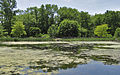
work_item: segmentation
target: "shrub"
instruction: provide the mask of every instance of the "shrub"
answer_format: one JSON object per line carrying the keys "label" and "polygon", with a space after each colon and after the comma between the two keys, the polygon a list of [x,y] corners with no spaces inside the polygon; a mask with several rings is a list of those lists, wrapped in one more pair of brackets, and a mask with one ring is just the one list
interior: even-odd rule
{"label": "shrub", "polygon": [[40,28],[36,27],[30,27],[30,32],[31,36],[38,37],[41,31]]}
{"label": "shrub", "polygon": [[43,34],[42,33],[41,38],[45,38],[44,39],[46,38],[50,38],[51,37],[47,34]]}
{"label": "shrub", "polygon": [[78,28],[78,22],[77,21],[69,20],[65,19],[67,20],[63,20],[60,24],[58,28],[58,33],[59,37],[77,37],[79,34],[79,28],[78,30],[79,26]]}
{"label": "shrub", "polygon": [[5,32],[5,30],[1,24],[0,25],[0,37],[3,37],[7,35],[9,33]]}
{"label": "shrub", "polygon": [[111,34],[107,34],[107,38],[112,38],[112,35]]}
{"label": "shrub", "polygon": [[117,28],[114,35],[115,38],[119,38],[120,36],[120,28]]}
{"label": "shrub", "polygon": [[102,24],[104,25],[100,25],[95,28],[94,33],[96,35],[99,37],[111,37],[111,34],[108,34],[107,30],[109,29],[107,24]]}
{"label": "shrub", "polygon": [[22,35],[26,35],[25,29],[25,25],[23,25],[23,23],[19,21],[18,20],[15,24],[15,25],[12,26],[12,30],[11,34],[16,37],[21,37]]}
{"label": "shrub", "polygon": [[53,25],[51,26],[50,26],[48,30],[48,35],[49,33],[50,37],[56,37],[58,32],[58,26]]}
{"label": "shrub", "polygon": [[79,27],[79,37],[86,37],[87,36],[87,32],[88,30],[82,27]]}

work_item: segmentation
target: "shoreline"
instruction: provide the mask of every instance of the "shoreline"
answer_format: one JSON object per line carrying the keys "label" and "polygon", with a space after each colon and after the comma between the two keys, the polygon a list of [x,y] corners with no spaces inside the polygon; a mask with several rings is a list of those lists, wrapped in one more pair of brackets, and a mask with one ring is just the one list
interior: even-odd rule
{"label": "shoreline", "polygon": [[6,44],[10,45],[14,44],[12,45],[17,44],[49,44],[58,43],[62,43],[75,44],[111,44],[120,45],[120,43],[119,42],[111,41],[20,41],[12,42],[14,41],[10,41],[6,42],[1,42],[1,44]]}
{"label": "shoreline", "polygon": [[0,42],[12,41],[16,41],[14,42],[19,41],[119,41],[119,39],[111,38],[37,38],[33,37],[27,38],[16,38],[7,37],[3,38],[0,38]]}

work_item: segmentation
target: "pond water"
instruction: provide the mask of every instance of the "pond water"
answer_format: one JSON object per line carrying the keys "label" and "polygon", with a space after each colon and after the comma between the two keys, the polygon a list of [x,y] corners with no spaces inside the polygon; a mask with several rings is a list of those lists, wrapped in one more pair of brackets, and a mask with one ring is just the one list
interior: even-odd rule
{"label": "pond water", "polygon": [[78,41],[68,42],[63,42],[57,41],[59,42],[1,42],[0,47],[0,75],[120,75],[120,43],[118,42],[112,42],[108,41],[100,42],[82,42]]}
{"label": "pond water", "polygon": [[59,70],[60,73],[56,75],[120,75],[120,66],[116,65],[118,66],[114,65],[106,65],[101,62],[96,61],[92,61],[86,64],[83,64],[79,65],[75,68],[68,69],[66,70]]}

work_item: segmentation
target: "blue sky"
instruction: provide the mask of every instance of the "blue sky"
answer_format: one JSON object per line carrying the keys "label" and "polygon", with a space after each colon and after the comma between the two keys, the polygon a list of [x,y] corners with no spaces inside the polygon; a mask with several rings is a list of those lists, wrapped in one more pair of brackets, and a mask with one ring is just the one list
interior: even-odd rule
{"label": "blue sky", "polygon": [[78,9],[80,11],[85,11],[90,13],[91,14],[99,13],[103,13],[107,10],[113,10],[117,11],[118,10],[119,12],[120,8],[120,0],[17,0],[17,8],[20,9],[24,10],[29,7],[35,6],[40,7],[42,3],[43,4],[55,4],[59,6],[59,7],[63,7],[64,6]]}

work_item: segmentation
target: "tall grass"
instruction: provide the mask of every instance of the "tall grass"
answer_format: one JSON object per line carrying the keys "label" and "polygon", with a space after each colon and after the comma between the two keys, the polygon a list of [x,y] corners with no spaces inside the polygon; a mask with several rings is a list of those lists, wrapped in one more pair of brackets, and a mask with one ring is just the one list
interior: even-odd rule
{"label": "tall grass", "polygon": [[113,38],[60,38],[56,40],[55,38],[49,38],[51,37],[45,38],[47,37],[38,38],[34,37],[24,38],[15,38],[7,37],[3,37],[5,38],[0,38],[0,41],[115,41],[115,39]]}
{"label": "tall grass", "polygon": [[10,38],[0,38],[0,41],[53,41],[53,39],[51,38],[34,38],[36,37],[28,38],[12,38],[8,37]]}
{"label": "tall grass", "polygon": [[62,41],[114,41],[116,39],[112,38],[66,38],[62,39]]}

